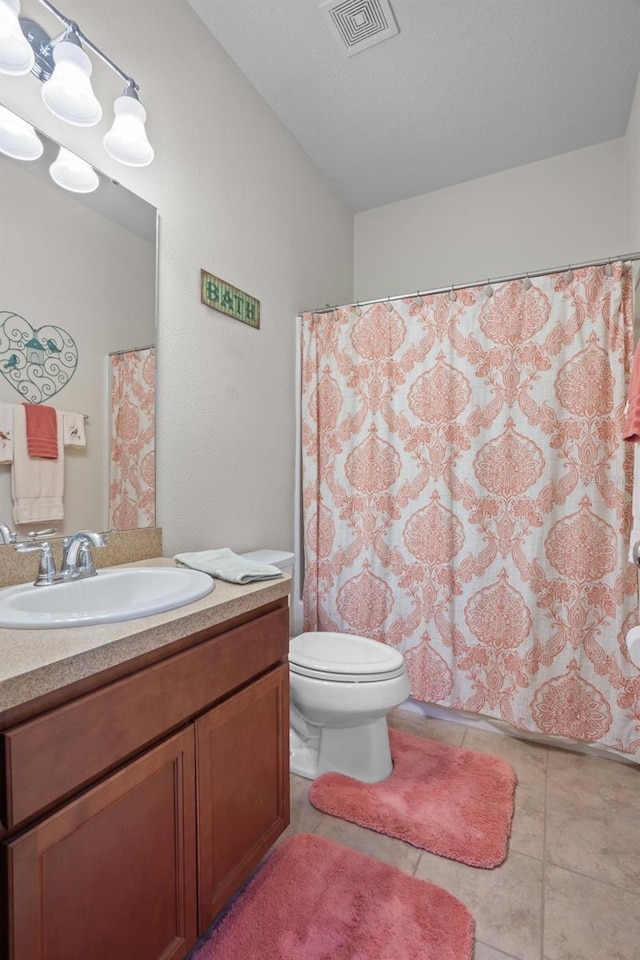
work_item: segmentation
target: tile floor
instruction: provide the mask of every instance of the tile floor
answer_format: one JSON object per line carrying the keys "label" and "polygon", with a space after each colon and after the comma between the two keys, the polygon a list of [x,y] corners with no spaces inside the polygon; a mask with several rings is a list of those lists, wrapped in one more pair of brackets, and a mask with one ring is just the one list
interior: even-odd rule
{"label": "tile floor", "polygon": [[457,746],[497,755],[511,763],[518,775],[515,812],[508,855],[503,865],[492,870],[478,869],[432,855],[401,842],[318,812],[308,801],[309,780],[291,776],[291,824],[284,836],[304,831],[328,837],[447,889],[465,903],[476,920],[475,960],[640,960],[640,768],[609,760],[592,758],[445,721],[424,718],[414,713],[396,711],[390,718],[391,726]]}

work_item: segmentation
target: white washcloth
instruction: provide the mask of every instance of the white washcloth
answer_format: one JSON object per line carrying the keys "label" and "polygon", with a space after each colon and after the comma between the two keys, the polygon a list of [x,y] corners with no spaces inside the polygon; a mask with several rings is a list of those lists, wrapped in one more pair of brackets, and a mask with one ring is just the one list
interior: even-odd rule
{"label": "white washcloth", "polygon": [[257,580],[270,579],[282,576],[282,571],[274,565],[262,563],[247,559],[226,548],[178,554],[173,559],[182,564],[209,574],[220,579],[233,583],[244,584]]}
{"label": "white washcloth", "polygon": [[62,412],[63,428],[63,441],[65,446],[76,447],[86,447],[86,438],[84,421],[84,417],[83,413],[66,412]]}
{"label": "white washcloth", "polygon": [[64,455],[62,421],[61,412],[57,412],[58,459],[30,458],[27,449],[26,424],[24,405],[15,405],[14,414],[14,456],[11,473],[11,489],[13,500],[13,519],[15,523],[28,523],[62,519],[64,515],[63,499],[64,483]]}
{"label": "white washcloth", "polygon": [[10,463],[13,461],[14,442],[14,408],[18,405],[2,402],[0,402],[0,463]]}

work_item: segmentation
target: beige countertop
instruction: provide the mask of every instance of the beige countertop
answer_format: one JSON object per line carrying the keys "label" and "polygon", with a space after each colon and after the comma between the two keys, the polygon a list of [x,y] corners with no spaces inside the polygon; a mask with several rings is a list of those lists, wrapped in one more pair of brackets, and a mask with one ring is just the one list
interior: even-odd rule
{"label": "beige countertop", "polygon": [[[280,579],[237,585],[214,579],[215,589],[204,598],[181,607],[152,616],[114,623],[59,629],[0,629],[0,713],[155,650],[202,630],[206,629],[287,596],[290,592],[292,578],[284,576]],[[167,557],[125,565],[130,566],[175,566],[175,562]]]}

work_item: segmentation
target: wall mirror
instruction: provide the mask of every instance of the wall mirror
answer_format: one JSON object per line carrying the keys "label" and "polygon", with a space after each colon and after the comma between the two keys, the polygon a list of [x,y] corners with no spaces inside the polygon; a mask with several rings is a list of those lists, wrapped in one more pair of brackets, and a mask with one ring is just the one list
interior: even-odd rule
{"label": "wall mirror", "polygon": [[[59,155],[59,145],[36,129],[44,148],[41,158],[27,162],[0,155],[0,403],[17,406],[30,400],[84,416],[86,447],[64,446],[64,519],[16,523],[13,516],[12,463],[0,463],[0,519],[25,539],[32,532],[53,527],[59,537],[85,527],[100,531],[155,525],[155,402],[154,385],[157,273],[157,209],[97,170],[98,188],[87,194],[71,192],[53,181],[49,168]],[[38,355],[47,354],[47,326],[65,331],[72,340],[66,371],[53,378],[53,389],[46,383],[47,372]],[[36,342],[30,351],[19,331],[27,324]],[[120,474],[143,456],[123,488]],[[14,375],[19,361],[23,366],[21,380]],[[41,400],[33,399],[33,390],[41,392]]]}

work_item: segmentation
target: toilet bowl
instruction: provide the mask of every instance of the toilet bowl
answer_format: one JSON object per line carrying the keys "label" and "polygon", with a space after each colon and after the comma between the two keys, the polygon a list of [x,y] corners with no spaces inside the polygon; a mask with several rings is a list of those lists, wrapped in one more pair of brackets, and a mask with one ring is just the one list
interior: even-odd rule
{"label": "toilet bowl", "polygon": [[406,700],[410,692],[404,659],[399,651],[375,640],[359,636],[332,632],[307,632],[293,638],[290,643],[289,661],[290,673],[290,771],[310,780],[324,772],[335,771],[368,783],[378,782],[389,776],[392,770],[386,715],[392,709]]}

